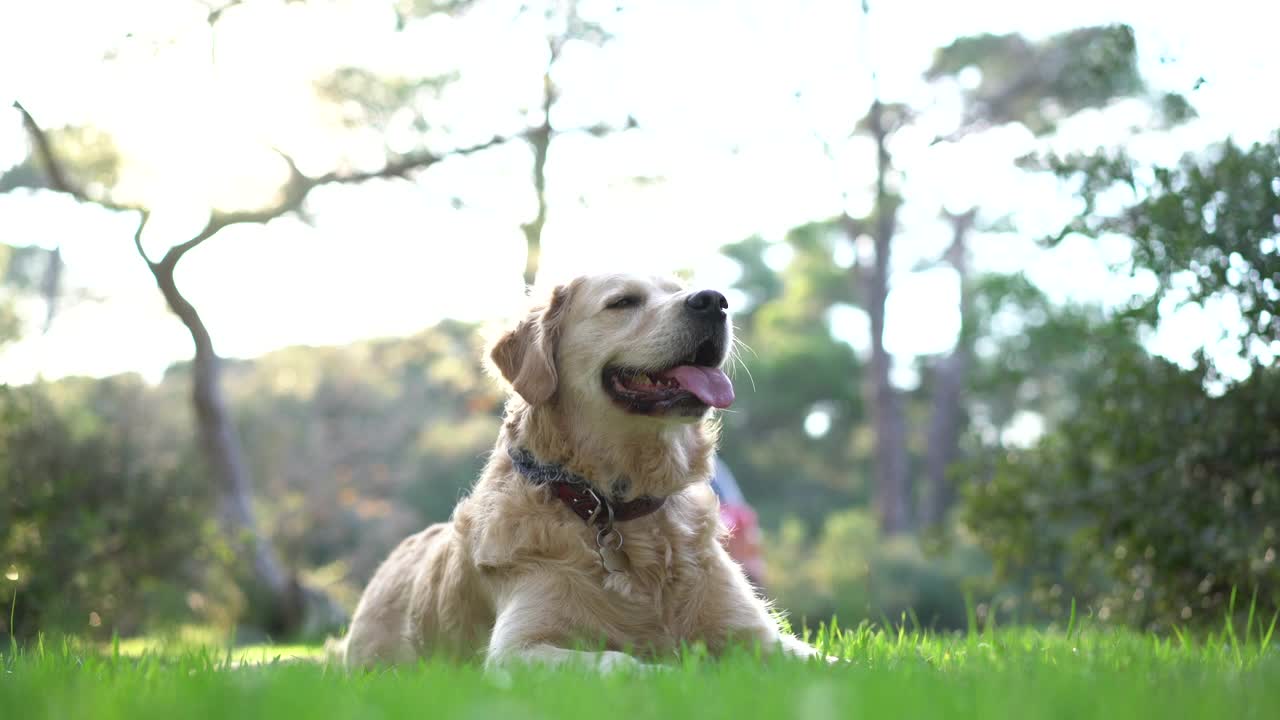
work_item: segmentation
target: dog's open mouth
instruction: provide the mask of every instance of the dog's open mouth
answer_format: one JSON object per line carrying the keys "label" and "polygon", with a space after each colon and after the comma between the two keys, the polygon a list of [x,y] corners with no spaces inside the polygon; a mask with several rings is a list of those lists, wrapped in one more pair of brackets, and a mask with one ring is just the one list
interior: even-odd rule
{"label": "dog's open mouth", "polygon": [[659,371],[645,370],[610,365],[604,368],[602,378],[605,390],[618,405],[629,412],[640,414],[682,414],[699,415],[711,407],[728,408],[735,399],[732,383],[719,366],[724,356],[723,343],[707,340],[679,362]]}

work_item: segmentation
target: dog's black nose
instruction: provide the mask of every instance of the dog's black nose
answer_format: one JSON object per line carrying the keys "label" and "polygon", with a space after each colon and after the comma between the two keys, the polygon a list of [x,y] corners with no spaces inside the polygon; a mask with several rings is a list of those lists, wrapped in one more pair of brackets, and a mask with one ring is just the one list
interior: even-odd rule
{"label": "dog's black nose", "polygon": [[686,301],[687,307],[697,315],[721,319],[725,317],[728,306],[727,300],[723,294],[714,290],[702,290],[689,296]]}

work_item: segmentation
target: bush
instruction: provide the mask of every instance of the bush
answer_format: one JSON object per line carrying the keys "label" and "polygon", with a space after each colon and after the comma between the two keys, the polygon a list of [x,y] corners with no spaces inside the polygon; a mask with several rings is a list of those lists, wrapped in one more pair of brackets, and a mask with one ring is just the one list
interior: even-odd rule
{"label": "bush", "polygon": [[[8,577],[3,586],[17,595],[14,629],[9,627],[8,612],[0,622],[0,630],[27,636],[39,631],[75,631],[102,636],[116,629],[125,634],[166,621],[178,619],[205,605],[198,584],[212,566],[210,514],[203,483],[186,470],[185,459],[177,454],[143,456],[142,447],[155,426],[140,382],[131,377],[92,383],[90,396],[55,398],[44,385],[0,389],[0,566]],[[94,402],[112,409],[105,415],[94,411]]]}
{"label": "bush", "polygon": [[1236,609],[1247,613],[1250,598],[1256,590],[1259,614],[1268,619],[1280,606],[1280,371],[1262,368],[1218,397],[1206,391],[1204,372],[1187,372],[1159,359],[1112,358],[1097,391],[1083,397],[1079,414],[1029,450],[1008,452],[996,462],[991,482],[971,488],[967,501],[967,521],[998,561],[1002,576],[1030,573],[1042,598],[1055,586],[1091,605],[1098,619],[1165,627],[1175,624],[1220,623],[1234,591],[1243,596]]}
{"label": "bush", "polygon": [[1072,412],[1031,449],[1005,452],[993,460],[991,482],[970,487],[965,516],[997,560],[1001,574],[1029,573],[1043,599],[1046,588],[1087,602],[1098,620],[1135,622],[1158,628],[1178,624],[1219,623],[1238,593],[1237,611],[1247,613],[1256,592],[1256,612],[1269,619],[1280,607],[1280,369],[1275,364],[1280,341],[1276,278],[1280,276],[1280,133],[1244,148],[1230,141],[1184,157],[1173,167],[1145,166],[1119,151],[1047,158],[1039,165],[1076,186],[1084,207],[1053,242],[1072,234],[1130,241],[1129,273],[1156,281],[1152,294],[1134,297],[1110,325],[1130,338],[1141,339],[1159,327],[1170,309],[1188,305],[1223,318],[1214,305],[1239,313],[1239,322],[1223,322],[1221,340],[1190,359],[1190,371],[1153,357],[1131,343],[1110,343],[1111,332],[1084,343],[1092,354],[1093,371],[1067,387]]}
{"label": "bush", "polygon": [[[984,612],[997,592],[985,579],[990,576],[990,561],[971,539],[954,530],[941,542],[929,548],[914,536],[880,537],[873,513],[865,507],[832,512],[814,538],[808,538],[804,524],[794,517],[787,518],[765,544],[768,562],[766,590],[790,616],[793,624],[813,628],[835,616],[846,627],[865,620],[892,625],[904,622],[937,629],[961,629],[967,626],[966,596],[978,597]],[[1017,611],[1013,595],[1001,597],[1005,613]]]}

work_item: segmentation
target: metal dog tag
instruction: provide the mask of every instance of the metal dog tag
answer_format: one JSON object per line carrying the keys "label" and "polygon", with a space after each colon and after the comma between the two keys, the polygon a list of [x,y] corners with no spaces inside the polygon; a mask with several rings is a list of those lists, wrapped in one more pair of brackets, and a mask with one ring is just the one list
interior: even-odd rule
{"label": "metal dog tag", "polygon": [[[612,573],[617,572],[629,572],[631,568],[630,558],[622,549],[622,535],[615,529],[611,527],[601,530],[597,535],[598,552],[606,570]],[[610,535],[616,538],[616,545],[610,543]]]}
{"label": "metal dog tag", "polygon": [[600,547],[599,553],[605,568],[610,572],[629,572],[631,568],[629,556],[621,550],[609,547]]}

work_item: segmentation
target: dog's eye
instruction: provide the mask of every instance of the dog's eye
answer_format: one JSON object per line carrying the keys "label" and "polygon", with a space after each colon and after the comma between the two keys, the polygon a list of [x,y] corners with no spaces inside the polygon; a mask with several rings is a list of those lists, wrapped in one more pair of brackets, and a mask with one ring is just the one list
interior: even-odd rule
{"label": "dog's eye", "polygon": [[636,295],[626,295],[613,299],[606,304],[606,309],[625,309],[637,307],[641,304],[641,298]]}

